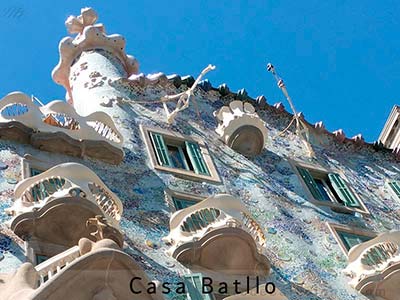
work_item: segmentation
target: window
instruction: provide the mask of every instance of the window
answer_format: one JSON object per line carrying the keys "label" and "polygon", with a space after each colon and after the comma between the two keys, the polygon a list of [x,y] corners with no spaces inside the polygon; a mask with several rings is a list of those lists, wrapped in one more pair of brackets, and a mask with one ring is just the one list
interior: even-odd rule
{"label": "window", "polygon": [[186,199],[174,197],[172,199],[176,210],[180,210],[191,206],[197,203],[198,202]]}
{"label": "window", "polygon": [[206,146],[202,141],[194,138],[185,136],[172,132],[160,129],[152,129],[141,127],[141,128],[150,156],[153,165],[156,169],[170,172],[184,177],[188,177],[219,182],[220,180]]}
{"label": "window", "polygon": [[368,211],[362,202],[343,178],[342,176],[337,173],[322,169],[309,166],[301,165],[296,163],[295,168],[302,179],[304,186],[309,193],[311,201],[315,203],[332,207],[332,210],[340,212],[346,212],[357,211],[363,213],[368,213]]}
{"label": "window", "polygon": [[29,177],[35,176],[47,170],[53,166],[57,164],[57,162],[55,161],[50,163],[49,160],[49,156],[45,154],[41,153],[36,155],[26,154],[24,156],[21,160],[22,168],[22,175],[23,179],[25,179]]}
{"label": "window", "polygon": [[29,168],[30,172],[30,176],[35,176],[45,171],[35,168],[31,168],[33,167]]}
{"label": "window", "polygon": [[48,258],[48,257],[44,255],[36,254],[36,265],[37,265],[47,260]]}
{"label": "window", "polygon": [[335,224],[329,224],[328,222],[328,226],[331,232],[340,246],[343,252],[347,255],[350,249],[355,246],[362,243],[366,242],[376,237],[378,235],[374,232],[362,229],[359,229],[341,225]]}
{"label": "window", "polygon": [[395,198],[400,199],[400,183],[397,181],[391,181],[389,182],[388,183],[389,188],[390,186],[390,190],[394,197],[397,197]]}
{"label": "window", "polygon": [[184,275],[183,278],[189,298],[187,299],[194,300],[215,300],[214,294],[210,293],[203,293],[202,291],[203,285],[202,287],[203,277],[201,273],[194,273],[192,274]]}
{"label": "window", "polygon": [[191,171],[200,174],[209,176],[210,174],[202,154],[199,146],[196,142],[182,141],[175,140],[164,136],[158,133],[150,132],[151,141],[157,157],[157,161],[159,165]]}
{"label": "window", "polygon": [[343,231],[337,231],[337,232],[345,247],[348,251],[352,248],[352,247],[367,241],[371,239],[371,237],[369,237],[352,233],[347,232]]}
{"label": "window", "polygon": [[200,202],[206,198],[206,196],[195,195],[171,190],[167,189],[165,192],[166,200],[172,212],[173,211],[177,211],[191,206],[196,204]]}

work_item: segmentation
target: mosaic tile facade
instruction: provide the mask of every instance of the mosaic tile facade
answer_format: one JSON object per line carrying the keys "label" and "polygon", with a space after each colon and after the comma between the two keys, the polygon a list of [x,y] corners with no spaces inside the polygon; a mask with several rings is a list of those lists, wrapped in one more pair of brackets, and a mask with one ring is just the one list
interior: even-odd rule
{"label": "mosaic tile facade", "polygon": [[[291,130],[283,136],[277,135],[290,123],[291,115],[279,106],[274,107],[262,102],[264,97],[259,104],[247,98],[244,91],[238,94],[226,93],[226,85],[218,90],[204,83],[195,91],[196,106],[192,102],[189,108],[178,114],[174,124],[170,125],[166,123],[164,110],[159,102],[161,96],[182,92],[187,89],[187,81],[182,84],[181,77],[159,80],[154,83],[143,80],[125,78],[121,63],[105,50],[86,52],[77,59],[71,69],[70,78],[74,103],[80,113],[101,110],[112,116],[118,128],[125,138],[124,147],[125,156],[123,162],[116,166],[93,160],[56,155],[59,162],[78,162],[90,167],[115,194],[123,201],[124,211],[121,224],[125,240],[124,250],[143,266],[150,278],[158,280],[179,281],[182,275],[190,271],[165,253],[167,247],[161,239],[169,234],[169,220],[172,213],[165,199],[165,189],[207,196],[219,193],[228,193],[240,199],[265,231],[267,241],[264,253],[272,265],[272,273],[268,279],[274,283],[289,300],[342,300],[367,299],[348,286],[348,279],[341,272],[347,265],[347,259],[326,226],[327,222],[345,225],[378,232],[400,229],[400,202],[392,197],[385,185],[386,179],[400,179],[399,165],[392,153],[376,150],[372,145],[345,140],[342,144],[331,134],[310,128],[310,140],[315,152],[315,158],[309,158],[302,140]],[[156,171],[151,165],[139,125],[163,128],[203,139],[208,147],[222,182],[219,184],[182,179],[168,173]],[[27,153],[38,156],[47,154],[29,146],[1,140],[0,148],[0,273],[12,272],[24,261],[23,242],[8,229],[7,224],[11,219],[3,212],[13,204],[13,188],[22,179],[21,158]],[[336,170],[343,173],[369,210],[370,215],[336,213],[327,207],[310,203],[299,178],[289,163],[289,159],[309,163]],[[265,122],[268,130],[268,138],[263,152],[251,160],[237,153],[223,143],[215,132],[217,121],[213,115],[214,111],[240,98],[244,101],[252,101],[260,118]],[[165,297],[171,299],[183,299],[187,297],[170,294]]]}

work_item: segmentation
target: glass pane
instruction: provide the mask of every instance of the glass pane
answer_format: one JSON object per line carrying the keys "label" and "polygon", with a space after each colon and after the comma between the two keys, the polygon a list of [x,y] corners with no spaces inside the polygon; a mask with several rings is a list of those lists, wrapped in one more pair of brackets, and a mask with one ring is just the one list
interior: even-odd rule
{"label": "glass pane", "polygon": [[315,183],[316,183],[319,190],[322,196],[322,199],[317,199],[320,200],[327,201],[331,201],[331,199],[322,180],[320,179],[316,179],[314,178]]}
{"label": "glass pane", "polygon": [[173,166],[173,167],[181,169],[186,169],[186,161],[184,155],[182,155],[182,149],[180,149],[180,147],[169,145],[167,145],[168,153]]}
{"label": "glass pane", "polygon": [[345,246],[347,250],[350,250],[352,247],[367,241],[371,240],[373,237],[351,233],[346,232],[342,231],[337,231],[338,234]]}
{"label": "glass pane", "polygon": [[30,168],[30,172],[31,176],[35,176],[42,173],[44,171],[34,168]]}
{"label": "glass pane", "polygon": [[176,209],[177,210],[183,209],[191,206],[197,203],[197,201],[190,200],[186,199],[173,197],[173,202]]}
{"label": "glass pane", "polygon": [[47,256],[41,255],[36,255],[36,263],[39,264],[47,260],[48,258]]}

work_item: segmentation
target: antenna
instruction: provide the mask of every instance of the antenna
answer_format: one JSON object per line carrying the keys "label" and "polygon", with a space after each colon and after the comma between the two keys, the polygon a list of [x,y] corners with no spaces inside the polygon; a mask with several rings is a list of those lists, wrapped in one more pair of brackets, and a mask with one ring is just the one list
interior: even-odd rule
{"label": "antenna", "polygon": [[277,82],[278,87],[279,87],[286,98],[290,106],[293,113],[292,119],[286,128],[277,135],[280,136],[282,135],[290,128],[294,121],[296,123],[296,134],[300,136],[304,143],[308,151],[310,156],[314,156],[314,152],[311,145],[308,140],[309,133],[308,128],[304,121],[300,118],[300,114],[298,114],[295,108],[292,100],[289,95],[283,80],[277,73],[274,66],[269,62],[267,65],[267,72],[271,72]]}

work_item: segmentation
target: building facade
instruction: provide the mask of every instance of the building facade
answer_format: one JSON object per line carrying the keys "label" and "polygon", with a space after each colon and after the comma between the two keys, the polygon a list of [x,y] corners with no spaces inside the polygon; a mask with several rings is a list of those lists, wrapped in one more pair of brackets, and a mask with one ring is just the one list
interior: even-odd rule
{"label": "building facade", "polygon": [[[93,9],[85,8],[78,17],[70,16],[65,23],[70,34],[59,42],[60,60],[52,73],[53,80],[66,88],[66,101],[52,101],[45,105],[36,104],[31,98],[20,92],[11,93],[0,100],[0,214],[0,299],[270,299],[350,300],[357,299],[397,300],[400,293],[400,168],[396,154],[364,141],[360,135],[348,139],[342,130],[328,132],[320,121],[312,126],[301,114],[295,117],[306,125],[306,140],[292,128],[281,134],[294,117],[279,103],[270,106],[263,95],[253,99],[243,90],[231,92],[225,83],[215,88],[206,80],[199,81],[190,76],[139,73],[138,61],[125,52],[125,39],[117,34],[108,35]],[[202,75],[214,68],[209,65]]]}
{"label": "building facade", "polygon": [[395,153],[399,153],[400,149],[400,107],[396,104],[392,109],[390,114],[379,137],[379,142],[388,149],[392,149]]}

